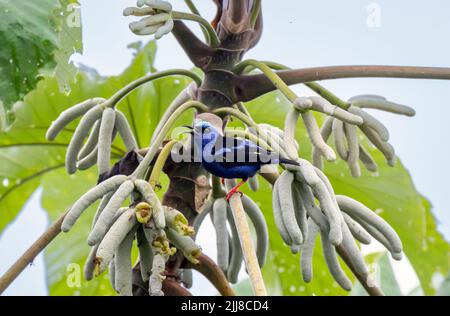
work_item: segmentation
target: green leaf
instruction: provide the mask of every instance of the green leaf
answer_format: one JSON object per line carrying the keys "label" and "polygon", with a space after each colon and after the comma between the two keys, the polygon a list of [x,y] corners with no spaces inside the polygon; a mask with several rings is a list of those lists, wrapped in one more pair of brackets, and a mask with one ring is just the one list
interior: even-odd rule
{"label": "green leaf", "polygon": [[[345,163],[341,161],[325,164],[325,173],[330,179],[337,194],[343,194],[360,201],[378,213],[382,217],[396,230],[403,242],[405,254],[409,259],[419,278],[425,294],[430,295],[434,294],[436,290],[432,285],[432,279],[435,272],[447,276],[450,266],[448,262],[449,245],[438,231],[436,227],[436,222],[431,211],[431,205],[416,189],[408,172],[399,160],[394,168],[388,167],[382,155],[366,142],[365,146],[371,153],[379,166],[379,173],[372,174],[364,170],[361,178],[356,179],[352,178]],[[284,295],[319,294],[344,294],[331,279],[319,251],[320,247],[316,247],[316,253],[314,257],[314,279],[310,285],[305,285],[301,280],[299,269],[299,256],[291,255],[289,249],[284,246],[273,223],[271,205],[270,190],[264,187],[261,191],[254,194],[250,193],[262,206],[268,219],[270,230],[271,251],[275,253],[275,259],[281,272],[280,274]],[[267,123],[283,128],[284,117],[291,105],[280,93],[275,92],[266,95],[248,104],[249,109],[254,119],[260,123]],[[299,123],[296,135],[300,145],[302,158],[310,160],[311,155],[311,146],[303,125]],[[317,114],[317,118],[320,122],[324,117]]]}
{"label": "green leaf", "polygon": [[70,23],[75,15],[79,15],[79,11],[73,11],[78,1],[70,0],[30,0],[26,1],[0,0],[0,50],[0,75],[2,79],[0,83],[0,98],[6,110],[11,110],[12,105],[18,100],[22,100],[25,95],[36,87],[37,83],[42,77],[43,72],[52,71],[56,66],[56,74],[59,79],[62,88],[68,89],[66,79],[72,79],[76,72],[74,66],[69,63],[69,59],[73,53],[82,51],[81,40],[81,24]]}

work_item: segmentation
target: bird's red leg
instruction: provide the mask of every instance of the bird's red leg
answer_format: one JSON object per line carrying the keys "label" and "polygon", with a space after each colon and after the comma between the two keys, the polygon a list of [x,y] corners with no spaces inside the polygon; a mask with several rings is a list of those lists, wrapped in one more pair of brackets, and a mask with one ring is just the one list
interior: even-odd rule
{"label": "bird's red leg", "polygon": [[227,193],[226,197],[227,201],[236,193],[240,193],[242,197],[243,194],[239,189],[242,185],[246,183],[248,179],[244,179],[234,187]]}
{"label": "bird's red leg", "polygon": [[222,186],[223,185],[225,185],[225,179],[224,178],[220,178]]}

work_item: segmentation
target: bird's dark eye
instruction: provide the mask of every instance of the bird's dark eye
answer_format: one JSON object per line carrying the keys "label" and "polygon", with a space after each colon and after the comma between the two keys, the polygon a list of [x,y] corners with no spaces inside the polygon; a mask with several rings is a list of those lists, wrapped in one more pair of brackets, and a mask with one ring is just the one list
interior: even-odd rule
{"label": "bird's dark eye", "polygon": [[211,132],[211,128],[207,127],[208,128],[204,128],[203,133],[205,134],[209,134]]}

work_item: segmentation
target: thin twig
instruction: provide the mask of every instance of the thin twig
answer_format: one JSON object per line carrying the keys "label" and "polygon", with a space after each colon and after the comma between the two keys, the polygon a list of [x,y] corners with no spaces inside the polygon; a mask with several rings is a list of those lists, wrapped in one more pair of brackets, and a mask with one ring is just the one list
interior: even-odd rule
{"label": "thin twig", "polygon": [[[267,296],[267,292],[259,265],[252,239],[246,216],[239,194],[239,193],[232,195],[229,201],[232,211],[233,216],[239,236],[240,241],[248,274],[255,294],[257,296]],[[227,180],[226,183],[227,188],[230,189],[234,186],[235,182],[234,180]]]}
{"label": "thin twig", "polygon": [[231,287],[226,277],[223,272],[215,262],[210,258],[204,254],[203,254],[198,258],[199,262],[198,264],[193,264],[189,262],[186,263],[185,269],[193,269],[197,271],[207,278],[216,288],[222,296],[236,296],[235,292]]}
{"label": "thin twig", "polygon": [[29,264],[33,262],[37,255],[48,246],[53,239],[61,232],[61,225],[64,219],[67,214],[67,212],[59,217],[33,244],[8,270],[0,279],[0,294],[2,294],[9,286],[20,274]]}

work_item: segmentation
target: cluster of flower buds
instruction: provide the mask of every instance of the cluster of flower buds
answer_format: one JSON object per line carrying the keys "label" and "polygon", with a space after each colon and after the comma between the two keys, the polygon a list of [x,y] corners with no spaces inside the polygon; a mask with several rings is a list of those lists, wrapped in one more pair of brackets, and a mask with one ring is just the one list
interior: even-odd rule
{"label": "cluster of flower buds", "polygon": [[[217,263],[232,284],[238,282],[238,277],[243,261],[243,255],[239,237],[230,206],[225,197],[214,198],[212,195],[206,202],[202,212],[196,219],[194,223],[194,228],[197,232],[206,217],[210,215],[216,232],[217,250]],[[256,242],[256,253],[260,267],[264,265],[266,259],[268,248],[268,228],[263,213],[257,204],[250,198],[246,196],[242,196],[242,202],[244,210],[253,225],[255,230]],[[228,226],[231,230],[231,235],[228,228]]]}
{"label": "cluster of flower buds", "polygon": [[398,236],[391,226],[374,212],[362,204],[348,197],[335,195],[334,191],[328,179],[322,171],[304,160],[299,159],[300,166],[290,166],[280,175],[273,188],[273,211],[276,225],[285,243],[290,246],[293,253],[301,252],[301,268],[304,281],[309,283],[312,278],[312,261],[314,245],[318,234],[320,234],[324,256],[330,272],[338,284],[346,290],[351,290],[352,283],[343,271],[338,260],[337,246],[344,249],[351,261],[354,271],[365,278],[370,277],[362,254],[354,239],[364,244],[371,244],[371,237],[377,240],[390,251],[394,259],[400,260],[402,256],[402,244]]}
{"label": "cluster of flower buds", "polygon": [[[367,150],[360,144],[360,140],[357,129],[359,129],[367,138],[385,157],[390,166],[394,166],[396,160],[395,151],[392,145],[388,143],[389,139],[389,132],[386,126],[364,109],[374,109],[401,115],[414,116],[415,112],[413,108],[391,102],[380,96],[372,95],[361,95],[350,99],[347,111],[361,118],[364,121],[358,127],[342,120],[332,117],[327,118],[321,128],[321,138],[326,142],[332,134],[334,141],[334,146],[340,158],[346,161],[353,176],[358,178],[361,174],[359,162],[360,160],[368,171],[375,172],[377,169],[377,165]],[[322,153],[316,146],[313,150],[313,163],[317,168],[323,169]]]}
{"label": "cluster of flower buds", "polygon": [[160,39],[165,35],[171,32],[174,26],[174,22],[172,16],[172,6],[169,2],[160,0],[138,0],[137,5],[139,7],[130,7],[125,9],[123,13],[124,16],[135,16],[137,17],[146,16],[139,21],[130,23],[129,27],[132,32],[137,35],[153,35],[154,33],[156,39]]}
{"label": "cluster of flower buds", "polygon": [[[147,181],[135,179],[122,175],[117,175],[102,182],[82,196],[70,209],[62,224],[62,231],[68,232],[86,209],[99,199],[101,200],[93,220],[92,228],[88,238],[88,243],[92,248],[85,265],[85,278],[89,280],[105,271],[109,267],[110,278],[113,288],[121,295],[132,296],[132,271],[131,252],[134,238],[136,238],[139,250],[139,261],[142,278],[145,282],[149,282],[149,294],[154,296],[163,295],[162,284],[164,277],[165,265],[169,258],[178,250],[182,252],[185,258],[195,264],[199,263],[197,259],[201,254],[201,250],[190,236],[194,235],[194,229],[188,225],[188,221],[179,211],[162,205],[151,186]],[[122,206],[131,196],[132,206],[123,208]]]}
{"label": "cluster of flower buds", "polygon": [[54,140],[58,135],[69,123],[82,116],[81,120],[72,137],[66,152],[66,169],[69,174],[75,173],[77,169],[81,170],[85,170],[91,167],[97,163],[100,175],[110,170],[111,146],[118,132],[129,152],[137,148],[137,143],[129,125],[128,121],[123,113],[114,108],[108,101],[102,98],[93,98],[80,103],[72,107],[61,113],[59,117],[54,121],[48,130],[46,136],[48,140]]}

